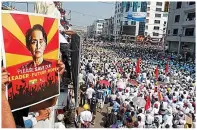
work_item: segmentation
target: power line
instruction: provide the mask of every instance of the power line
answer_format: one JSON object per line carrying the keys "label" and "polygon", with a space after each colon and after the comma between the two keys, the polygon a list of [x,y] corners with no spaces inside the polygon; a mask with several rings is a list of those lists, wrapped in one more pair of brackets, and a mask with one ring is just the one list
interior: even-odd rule
{"label": "power line", "polygon": [[79,14],[88,16],[93,17],[99,18],[99,17],[103,19],[106,19],[101,17],[103,16],[99,16],[88,14],[83,13],[76,11],[68,9],[65,9],[70,11],[76,13],[78,13]]}
{"label": "power line", "polygon": [[104,2],[98,1],[101,3],[113,5],[115,5],[115,3],[108,2]]}

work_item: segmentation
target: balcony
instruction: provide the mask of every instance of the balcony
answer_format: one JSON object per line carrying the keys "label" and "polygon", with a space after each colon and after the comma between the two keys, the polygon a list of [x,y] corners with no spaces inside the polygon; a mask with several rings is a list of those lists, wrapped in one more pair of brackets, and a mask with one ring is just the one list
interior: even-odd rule
{"label": "balcony", "polygon": [[183,22],[182,26],[184,27],[189,26],[195,26],[196,20],[196,18],[189,19],[188,18]]}
{"label": "balcony", "polygon": [[196,4],[195,6],[195,4],[191,5],[189,5],[189,2],[186,6],[185,8],[184,6],[184,11],[187,12],[195,11]]}

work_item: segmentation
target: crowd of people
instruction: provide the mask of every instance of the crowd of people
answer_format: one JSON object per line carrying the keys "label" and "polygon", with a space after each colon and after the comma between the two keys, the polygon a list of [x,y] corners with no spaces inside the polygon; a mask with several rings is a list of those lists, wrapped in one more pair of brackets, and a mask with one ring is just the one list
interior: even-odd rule
{"label": "crowd of people", "polygon": [[105,122],[104,123],[104,127],[109,128],[195,128],[196,117],[196,107],[195,100],[196,102],[195,69],[195,59],[189,58],[176,54],[170,53],[166,53],[161,50],[157,50],[156,48],[144,48],[141,46],[137,46],[106,43],[96,43],[92,44],[88,42],[84,42],[83,45],[80,66],[79,80],[81,92],[80,99],[80,103],[85,110],[78,114],[78,120],[83,128],[90,127],[90,124],[95,125],[94,119],[99,108],[101,113],[105,107],[107,109]]}

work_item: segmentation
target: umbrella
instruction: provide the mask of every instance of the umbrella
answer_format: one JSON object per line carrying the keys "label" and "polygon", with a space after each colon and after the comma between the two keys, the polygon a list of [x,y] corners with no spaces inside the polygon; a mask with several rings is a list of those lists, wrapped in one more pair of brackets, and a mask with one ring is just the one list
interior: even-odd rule
{"label": "umbrella", "polygon": [[137,87],[138,83],[136,80],[129,79],[128,82],[132,85],[136,85]]}
{"label": "umbrella", "polygon": [[140,97],[134,97],[132,100],[133,104],[136,106],[140,107],[140,108],[145,106],[146,102],[144,98]]}
{"label": "umbrella", "polygon": [[104,85],[103,84],[107,86],[110,86],[110,83],[106,80],[100,80],[99,83],[100,85]]}

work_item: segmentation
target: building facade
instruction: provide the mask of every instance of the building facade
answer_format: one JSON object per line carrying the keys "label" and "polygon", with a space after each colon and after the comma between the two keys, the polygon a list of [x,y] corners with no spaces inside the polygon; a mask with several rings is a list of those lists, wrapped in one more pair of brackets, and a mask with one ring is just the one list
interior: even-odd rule
{"label": "building facade", "polygon": [[163,37],[166,33],[167,24],[168,16],[168,8],[169,2],[163,1],[164,2],[160,1],[161,2],[154,1],[150,1],[148,2],[147,3],[147,13],[145,27],[145,31],[144,36],[150,36],[152,38],[157,38],[159,39]]}
{"label": "building facade", "polygon": [[94,34],[93,25],[89,25],[91,26],[87,26],[87,38],[93,38],[94,37],[93,32]]}
{"label": "building facade", "polygon": [[[144,35],[145,27],[145,21],[141,22],[133,20],[128,20],[127,17],[129,12],[146,12],[147,6],[147,2],[139,1],[140,2],[135,1],[133,2],[116,2],[115,7],[114,24],[114,29],[113,33],[115,40],[115,41],[119,41],[126,42],[124,41],[130,42],[135,41],[136,36],[139,35]],[[128,29],[133,33],[129,34],[124,34],[124,29]],[[128,25],[128,28],[127,27]]]}
{"label": "building facade", "polygon": [[95,38],[95,39],[101,36],[103,28],[103,25],[105,20],[103,19],[97,19],[99,20],[95,20],[93,24],[93,38]]}
{"label": "building facade", "polygon": [[113,17],[106,19],[105,20],[103,24],[103,26],[102,35],[105,40],[110,41],[111,41],[113,37],[112,33],[113,35]]}
{"label": "building facade", "polygon": [[195,47],[196,47],[195,43],[196,33],[195,34],[196,26],[195,24],[196,20],[195,11],[196,3],[191,1],[187,1],[189,2],[170,2],[170,5],[168,19],[167,31],[166,44],[168,47],[168,51],[173,52],[178,52],[183,53],[181,54],[187,53],[192,56],[195,56]]}

